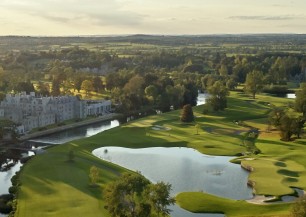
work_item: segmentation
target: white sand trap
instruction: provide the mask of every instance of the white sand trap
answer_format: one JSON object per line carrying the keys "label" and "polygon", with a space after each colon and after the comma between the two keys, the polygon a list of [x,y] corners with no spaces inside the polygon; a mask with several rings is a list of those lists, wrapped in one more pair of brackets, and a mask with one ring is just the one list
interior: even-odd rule
{"label": "white sand trap", "polygon": [[151,128],[154,130],[164,131],[168,131],[172,129],[168,127],[164,127],[159,125],[155,125]]}

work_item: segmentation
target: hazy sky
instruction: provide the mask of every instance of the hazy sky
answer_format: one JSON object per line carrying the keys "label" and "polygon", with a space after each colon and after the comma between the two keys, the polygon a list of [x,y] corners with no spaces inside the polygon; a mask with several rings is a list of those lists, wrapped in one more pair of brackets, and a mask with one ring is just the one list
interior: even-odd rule
{"label": "hazy sky", "polygon": [[120,34],[135,34],[139,33],[148,34],[210,34],[229,33],[233,34],[238,33],[306,33],[306,0],[0,0],[0,35],[97,35]]}

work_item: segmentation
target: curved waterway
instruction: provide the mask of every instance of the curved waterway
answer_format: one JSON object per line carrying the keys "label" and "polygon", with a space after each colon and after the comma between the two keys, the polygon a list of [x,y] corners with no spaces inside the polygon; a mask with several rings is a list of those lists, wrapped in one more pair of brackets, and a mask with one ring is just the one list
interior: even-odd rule
{"label": "curved waterway", "polygon": [[[213,156],[205,155],[191,148],[163,148],[159,147],[139,149],[132,149],[117,147],[103,147],[93,151],[94,155],[102,159],[129,169],[134,171],[138,171],[154,183],[160,181],[169,182],[172,186],[172,196],[180,192],[201,191],[227,198],[240,200],[249,199],[253,197],[251,188],[247,186],[247,182],[249,173],[240,167],[240,165],[229,163],[232,157],[218,156]],[[183,210],[177,206],[173,206],[171,216],[174,217],[214,216],[213,214],[194,214]],[[221,214],[216,216],[225,216]]]}
{"label": "curved waterway", "polygon": [[[43,145],[44,144],[48,145],[49,144],[63,144],[70,141],[83,138],[92,136],[109,129],[119,126],[119,120],[113,120],[111,121],[105,121],[98,123],[93,124],[72,129],[66,131],[53,134],[31,140],[30,141]],[[6,171],[0,172],[0,194],[7,194],[8,190],[11,185],[11,181],[10,180],[13,175],[18,171],[22,165],[18,160],[18,163]],[[0,217],[4,217],[8,215],[5,215],[0,213]],[[30,152],[28,155],[32,155],[34,153]]]}
{"label": "curved waterway", "polygon": [[62,144],[75,140],[92,136],[109,129],[119,126],[120,124],[118,120],[113,120],[111,121],[105,121],[89,125],[76,128],[56,133],[30,140],[28,141],[32,141],[37,143],[58,144]]}

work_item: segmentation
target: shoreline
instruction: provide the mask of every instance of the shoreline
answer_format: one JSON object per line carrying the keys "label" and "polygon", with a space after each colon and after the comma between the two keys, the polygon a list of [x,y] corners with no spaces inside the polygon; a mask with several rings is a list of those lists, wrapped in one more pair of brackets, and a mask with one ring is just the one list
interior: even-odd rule
{"label": "shoreline", "polygon": [[[256,182],[250,179],[248,179],[247,185],[252,188],[253,194],[253,198],[245,200],[247,202],[252,204],[265,205],[275,204],[290,203],[295,202],[293,201],[286,201],[280,200],[274,201],[277,197],[272,195],[270,196],[260,195],[256,194],[256,192],[255,188]],[[240,167],[251,173],[254,171],[254,168],[251,166],[245,164],[241,161],[240,165],[242,166]],[[296,193],[298,191],[295,189],[299,189],[302,191],[302,195],[304,195],[306,194],[306,190],[295,187],[292,187]],[[252,159],[247,159],[246,157],[245,161],[254,160]],[[279,197],[288,196],[292,196],[290,195],[282,195]],[[296,199],[302,196],[300,194]]]}
{"label": "shoreline", "polygon": [[57,127],[50,129],[45,130],[36,132],[22,136],[19,138],[17,139],[21,142],[31,139],[43,136],[48,135],[66,130],[72,129],[75,128],[101,122],[106,121],[108,121],[116,118],[120,118],[122,115],[123,114],[115,113],[105,115],[95,118],[78,122],[62,126]]}

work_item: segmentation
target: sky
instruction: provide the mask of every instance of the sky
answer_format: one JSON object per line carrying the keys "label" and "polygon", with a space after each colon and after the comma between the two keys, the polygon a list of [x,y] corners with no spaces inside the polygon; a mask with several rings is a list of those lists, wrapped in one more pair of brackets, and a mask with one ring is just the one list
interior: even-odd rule
{"label": "sky", "polygon": [[228,34],[273,33],[296,33],[301,34],[306,33],[306,0],[0,0],[0,35],[19,35],[42,36],[101,35],[134,34],[158,34],[165,35]]}

